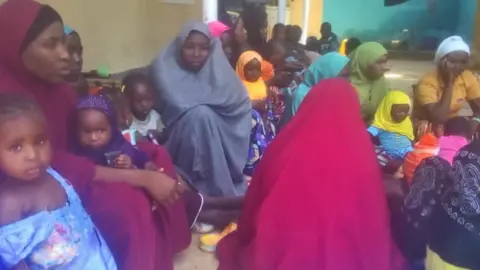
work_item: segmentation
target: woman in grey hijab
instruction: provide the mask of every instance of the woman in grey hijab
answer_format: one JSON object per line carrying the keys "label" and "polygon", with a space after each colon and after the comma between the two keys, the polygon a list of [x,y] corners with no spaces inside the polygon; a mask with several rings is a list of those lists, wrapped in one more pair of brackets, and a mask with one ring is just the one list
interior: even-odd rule
{"label": "woman in grey hijab", "polygon": [[152,74],[157,92],[157,108],[166,127],[165,131],[168,138],[165,144],[175,162],[189,177],[197,189],[202,193],[209,196],[243,196],[246,190],[246,186],[242,172],[246,162],[248,154],[251,124],[251,105],[246,90],[230,65],[224,54],[220,40],[212,37],[206,24],[199,22],[193,22],[185,25],[176,39],[163,51],[156,57],[152,64]]}

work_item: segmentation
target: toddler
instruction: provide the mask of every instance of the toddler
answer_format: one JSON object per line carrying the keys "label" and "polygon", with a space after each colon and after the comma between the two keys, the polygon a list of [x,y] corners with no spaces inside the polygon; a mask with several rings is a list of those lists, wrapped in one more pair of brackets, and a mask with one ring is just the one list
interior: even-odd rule
{"label": "toddler", "polygon": [[410,99],[406,93],[398,90],[393,90],[387,94],[380,104],[375,114],[373,124],[368,128],[368,132],[374,137],[377,137],[379,142],[380,147],[390,159],[397,160],[403,160],[406,154],[413,149],[412,146],[412,142],[414,139],[413,126],[409,114],[411,104]]}
{"label": "toddler", "polygon": [[132,73],[123,78],[123,90],[127,98],[133,117],[130,129],[133,129],[137,131],[143,136],[148,137],[149,134],[153,134],[154,138],[161,137],[161,132],[164,128],[164,124],[161,120],[160,114],[154,110],[155,95],[152,82],[149,76],[139,73]]}
{"label": "toddler", "polygon": [[71,184],[58,173],[50,167],[52,151],[47,130],[47,125],[44,115],[33,100],[17,95],[3,93],[0,97],[0,131],[2,135],[0,139],[0,168],[1,172],[0,189],[0,259],[7,268],[24,269],[58,269],[81,270],[85,269],[106,270],[118,269],[106,243],[88,215],[85,211],[79,198]]}
{"label": "toddler", "polygon": [[125,140],[118,125],[117,114],[111,101],[103,96],[97,96],[91,95],[79,100],[76,109],[76,116],[75,120],[76,128],[76,139],[73,144],[74,150],[77,154],[88,158],[98,165],[111,166],[117,168],[125,169],[136,168],[152,170],[157,170],[155,164],[148,159],[147,155],[136,148],[131,144]]}

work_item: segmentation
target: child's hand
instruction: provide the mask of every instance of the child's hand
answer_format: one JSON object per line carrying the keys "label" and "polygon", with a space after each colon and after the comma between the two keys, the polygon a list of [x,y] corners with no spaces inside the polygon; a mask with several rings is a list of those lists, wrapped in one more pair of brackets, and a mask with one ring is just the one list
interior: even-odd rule
{"label": "child's hand", "polygon": [[130,157],[128,155],[122,154],[123,155],[119,155],[115,160],[115,165],[114,163],[115,168],[124,169],[131,169],[132,167],[132,161]]}

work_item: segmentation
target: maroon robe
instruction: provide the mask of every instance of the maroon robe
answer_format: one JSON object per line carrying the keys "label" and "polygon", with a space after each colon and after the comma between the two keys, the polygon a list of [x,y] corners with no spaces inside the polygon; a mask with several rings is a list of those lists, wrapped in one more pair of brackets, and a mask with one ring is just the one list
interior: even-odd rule
{"label": "maroon robe", "polygon": [[[67,149],[69,116],[73,113],[76,100],[74,92],[66,83],[50,84],[32,76],[24,67],[20,55],[20,46],[42,5],[32,0],[9,0],[0,7],[0,92],[16,92],[34,97],[46,115],[54,153],[52,167],[72,183],[82,200],[88,212],[106,240],[120,269],[129,270],[164,270],[173,269],[173,254],[189,245],[191,238],[183,201],[168,207],[162,207],[152,214],[150,201],[142,190],[130,186],[126,184],[97,181],[93,182],[95,166],[86,159],[69,153]],[[158,155],[155,160],[156,165],[166,168],[164,172],[175,178],[174,168],[168,155]]]}

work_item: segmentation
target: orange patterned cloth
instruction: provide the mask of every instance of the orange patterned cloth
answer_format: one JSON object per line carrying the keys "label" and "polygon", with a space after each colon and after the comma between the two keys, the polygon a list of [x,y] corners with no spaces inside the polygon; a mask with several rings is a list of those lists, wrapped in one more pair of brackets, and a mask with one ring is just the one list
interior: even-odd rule
{"label": "orange patterned cloth", "polygon": [[405,158],[403,165],[403,173],[405,178],[409,185],[410,185],[416,168],[420,163],[423,159],[433,156],[437,154],[439,149],[437,137],[431,133],[427,133],[421,137],[419,141],[414,145],[414,150],[408,153]]}

